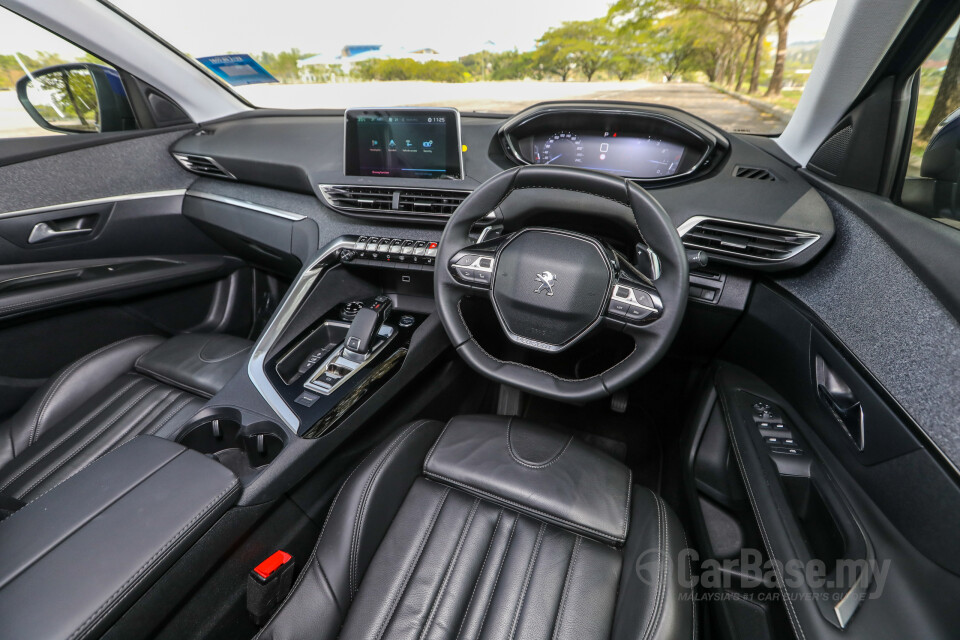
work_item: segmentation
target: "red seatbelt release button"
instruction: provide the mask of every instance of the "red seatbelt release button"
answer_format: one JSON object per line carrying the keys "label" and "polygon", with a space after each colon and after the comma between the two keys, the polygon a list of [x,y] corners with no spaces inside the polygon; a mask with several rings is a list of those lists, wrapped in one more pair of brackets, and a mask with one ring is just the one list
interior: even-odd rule
{"label": "red seatbelt release button", "polygon": [[279,569],[292,560],[292,556],[282,550],[278,550],[254,568],[253,572],[264,582],[270,579]]}

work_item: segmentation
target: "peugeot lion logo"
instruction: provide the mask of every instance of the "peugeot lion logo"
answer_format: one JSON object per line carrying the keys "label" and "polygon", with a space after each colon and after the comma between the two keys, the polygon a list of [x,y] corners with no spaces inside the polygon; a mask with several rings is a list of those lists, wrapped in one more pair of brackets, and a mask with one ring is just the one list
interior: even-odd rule
{"label": "peugeot lion logo", "polygon": [[554,285],[557,284],[557,277],[549,271],[544,271],[544,272],[536,274],[535,279],[539,284],[534,294],[538,294],[545,291],[547,296],[554,296]]}

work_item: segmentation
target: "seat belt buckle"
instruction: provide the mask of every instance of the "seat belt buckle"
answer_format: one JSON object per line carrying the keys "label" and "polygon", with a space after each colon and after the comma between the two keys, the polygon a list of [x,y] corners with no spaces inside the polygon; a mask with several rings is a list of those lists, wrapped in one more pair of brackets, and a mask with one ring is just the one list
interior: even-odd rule
{"label": "seat belt buckle", "polygon": [[290,591],[295,571],[295,561],[290,554],[279,549],[255,567],[249,574],[247,584],[247,610],[254,623],[258,626],[263,626]]}

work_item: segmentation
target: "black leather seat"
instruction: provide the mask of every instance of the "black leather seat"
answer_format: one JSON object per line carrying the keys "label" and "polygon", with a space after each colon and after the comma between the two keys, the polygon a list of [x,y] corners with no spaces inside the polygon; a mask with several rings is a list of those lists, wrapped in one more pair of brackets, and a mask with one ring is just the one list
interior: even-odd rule
{"label": "black leather seat", "polygon": [[140,434],[170,437],[247,362],[250,341],[226,335],[185,334],[168,339],[154,336],[133,337],[108,345],[75,362],[50,379],[15,415],[0,424],[0,496],[28,502],[67,478],[103,454]]}
{"label": "black leather seat", "polygon": [[261,639],[404,638],[436,639],[533,638],[552,640],[692,638],[695,630],[695,605],[688,588],[689,564],[678,566],[678,555],[687,542],[676,517],[655,493],[632,484],[629,469],[571,436],[523,421],[489,416],[457,417],[445,426],[433,421],[415,422],[368,456],[349,477],[332,504],[317,544],[285,603],[260,634]]}

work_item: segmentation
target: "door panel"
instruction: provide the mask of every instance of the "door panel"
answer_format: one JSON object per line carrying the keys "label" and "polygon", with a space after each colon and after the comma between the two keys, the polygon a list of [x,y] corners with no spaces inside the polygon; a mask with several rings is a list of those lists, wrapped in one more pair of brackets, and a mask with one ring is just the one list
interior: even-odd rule
{"label": "door panel", "polygon": [[22,157],[22,144],[0,141],[0,265],[0,377],[0,419],[16,410],[43,381],[65,365],[111,342],[140,334],[169,335],[186,331],[223,331],[247,337],[252,329],[256,276],[240,259],[233,257],[181,214],[183,194],[194,179],[170,157],[168,146],[185,133],[179,130],[118,140],[98,134],[64,137],[72,142],[68,151],[12,163]]}

